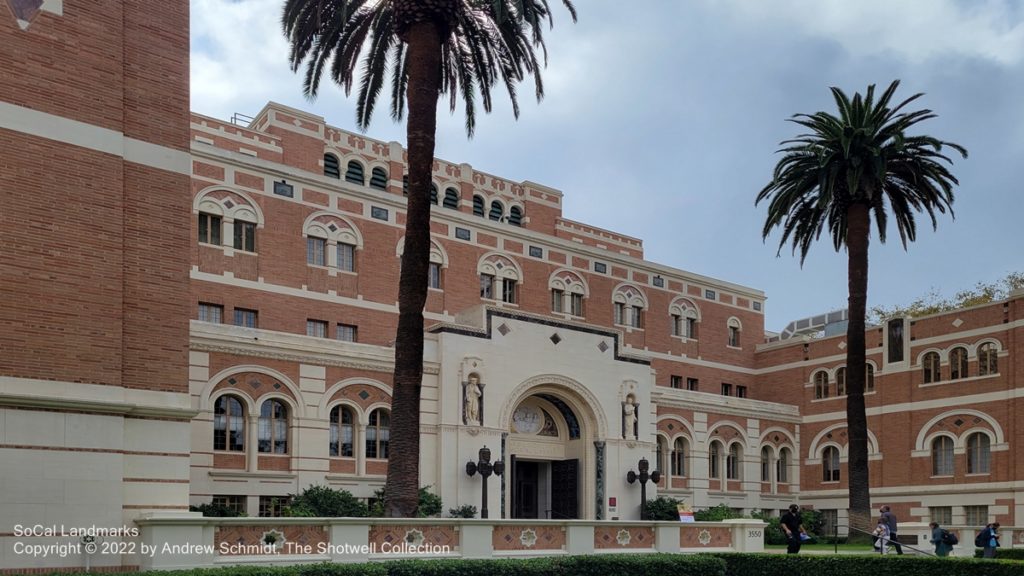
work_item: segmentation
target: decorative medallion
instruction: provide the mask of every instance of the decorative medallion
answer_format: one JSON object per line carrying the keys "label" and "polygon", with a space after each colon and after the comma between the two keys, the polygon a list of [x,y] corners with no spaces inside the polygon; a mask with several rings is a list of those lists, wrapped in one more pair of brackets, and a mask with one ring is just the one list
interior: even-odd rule
{"label": "decorative medallion", "polygon": [[278,529],[274,528],[263,533],[260,538],[261,543],[270,546],[272,545],[275,551],[281,549],[286,541],[284,533]]}
{"label": "decorative medallion", "polygon": [[505,323],[502,323],[497,329],[501,334],[503,336],[507,335],[511,330]]}
{"label": "decorative medallion", "polygon": [[631,539],[631,535],[629,529],[620,529],[616,536],[616,540],[619,545],[624,547],[630,544]]}
{"label": "decorative medallion", "polygon": [[598,345],[598,349],[603,353],[607,351],[609,348],[608,344],[604,341],[601,341]]}
{"label": "decorative medallion", "polygon": [[532,406],[521,406],[513,413],[512,422],[513,431],[524,434],[534,434],[541,430],[544,421],[542,412],[539,408]]}
{"label": "decorative medallion", "polygon": [[422,531],[417,529],[411,529],[407,531],[403,539],[407,543],[413,546],[420,546],[424,541],[424,536]]}
{"label": "decorative medallion", "polygon": [[706,529],[702,529],[698,535],[698,541],[701,545],[706,546],[711,542],[712,538],[710,531]]}
{"label": "decorative medallion", "polygon": [[520,543],[524,546],[528,548],[532,547],[536,544],[537,540],[537,535],[535,530],[531,528],[523,529],[520,535]]}
{"label": "decorative medallion", "polygon": [[555,345],[559,344],[562,339],[557,333],[554,333],[550,338],[550,339]]}

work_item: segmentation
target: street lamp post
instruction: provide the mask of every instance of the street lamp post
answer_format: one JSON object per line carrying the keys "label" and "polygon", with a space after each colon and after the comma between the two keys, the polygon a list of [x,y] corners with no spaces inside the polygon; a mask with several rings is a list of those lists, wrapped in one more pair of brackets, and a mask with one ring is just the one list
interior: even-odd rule
{"label": "street lamp post", "polygon": [[645,458],[641,458],[638,464],[639,474],[631,470],[627,474],[627,481],[632,484],[639,480],[641,488],[641,520],[647,520],[646,505],[646,484],[649,480],[656,484],[658,483],[661,477],[661,472],[656,470],[649,473],[649,461]]}
{"label": "street lamp post", "polygon": [[491,451],[485,446],[480,449],[478,454],[479,462],[468,461],[466,465],[466,474],[471,477],[479,472],[482,479],[482,495],[481,518],[485,519],[488,518],[487,497],[487,479],[493,474],[499,476],[503,474],[506,465],[501,460],[491,463]]}

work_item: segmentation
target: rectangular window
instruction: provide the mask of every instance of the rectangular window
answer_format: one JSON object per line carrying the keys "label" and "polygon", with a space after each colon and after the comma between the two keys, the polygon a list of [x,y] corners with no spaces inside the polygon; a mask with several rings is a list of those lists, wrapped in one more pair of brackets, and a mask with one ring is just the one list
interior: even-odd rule
{"label": "rectangular window", "polygon": [[624,324],[625,320],[625,304],[616,302],[613,309],[614,321],[615,324],[620,325]]}
{"label": "rectangular window", "polygon": [[643,328],[643,308],[639,306],[631,306],[631,314],[630,318],[631,322],[631,326],[635,328]]}
{"label": "rectangular window", "polygon": [[965,520],[966,524],[972,526],[985,526],[988,522],[988,506],[983,505],[979,506],[964,506]]}
{"label": "rectangular window", "polygon": [[246,512],[246,497],[242,495],[216,495],[212,497],[212,505],[218,507],[229,509],[237,513],[242,514]]}
{"label": "rectangular window", "polygon": [[671,320],[668,322],[671,324],[672,334],[674,336],[683,336],[683,317],[678,314],[673,314]]}
{"label": "rectangular window", "polygon": [[536,258],[543,258],[543,248],[535,246],[529,246],[529,256]]}
{"label": "rectangular window", "polygon": [[433,262],[430,262],[428,268],[428,288],[441,289],[441,264]]}
{"label": "rectangular window", "polygon": [[218,323],[223,323],[223,306],[214,304],[200,303],[199,306],[199,314],[198,319],[203,322]]}
{"label": "rectangular window", "polygon": [[307,237],[307,264],[311,265],[324,266],[326,265],[326,239],[314,237]]}
{"label": "rectangular window", "polygon": [[716,298],[716,293],[714,290],[706,289],[705,292],[705,297],[706,299],[715,300]]}
{"label": "rectangular window", "polygon": [[260,508],[259,513],[259,517],[279,517],[283,515],[283,510],[289,503],[289,498],[286,496],[260,496],[259,505]]}
{"label": "rectangular window", "polygon": [[574,316],[583,317],[583,294],[573,293],[570,296],[570,313]]}
{"label": "rectangular window", "polygon": [[755,311],[760,311],[762,310],[762,306],[761,302],[755,301],[752,304],[754,312]]}
{"label": "rectangular window", "polygon": [[341,243],[337,245],[337,266],[339,270],[354,272],[354,256],[355,246]]}
{"label": "rectangular window", "polygon": [[337,326],[336,339],[341,341],[356,342],[357,340],[357,327],[358,326],[340,323]]}
{"label": "rectangular window", "polygon": [[732,396],[732,384],[726,383],[721,383],[721,395],[726,396]]}
{"label": "rectangular window", "polygon": [[944,526],[952,523],[952,506],[940,506],[938,507],[929,507],[929,514],[931,521]]}
{"label": "rectangular window", "polygon": [[371,218],[372,218],[384,221],[388,221],[389,217],[389,212],[387,209],[375,206],[371,206]]}
{"label": "rectangular window", "polygon": [[233,247],[238,250],[243,250],[249,252],[255,252],[255,237],[256,227],[255,223],[240,221],[236,220],[234,223],[234,238]]}
{"label": "rectangular window", "polygon": [[560,313],[563,312],[564,292],[563,290],[556,289],[552,289],[551,294],[551,308],[552,312]]}
{"label": "rectangular window", "polygon": [[664,278],[660,276],[657,275],[653,277],[652,282],[655,287],[664,287]]}
{"label": "rectangular window", "polygon": [[670,375],[670,384],[671,388],[678,389],[682,389],[683,385],[683,377],[676,375]]}
{"label": "rectangular window", "polygon": [[276,182],[275,180],[274,185],[274,194],[290,198],[294,196],[293,190],[293,186],[290,184],[288,184],[284,181]]}
{"label": "rectangular window", "polygon": [[494,276],[487,274],[480,274],[480,297],[486,299],[494,299]]}
{"label": "rectangular window", "polygon": [[234,313],[234,324],[237,326],[252,328],[257,328],[257,322],[258,312],[255,310],[251,310],[239,308],[235,308]]}
{"label": "rectangular window", "polygon": [[507,278],[502,281],[502,302],[513,304],[516,303],[517,283],[515,280],[507,279]]}
{"label": "rectangular window", "polygon": [[213,245],[221,245],[221,234],[222,220],[220,216],[203,213],[199,213],[198,218],[198,237],[199,242]]}
{"label": "rectangular window", "polygon": [[686,389],[690,391],[699,391],[699,380],[696,378],[687,378],[686,380],[687,386],[686,384]]}
{"label": "rectangular window", "polygon": [[607,266],[605,263],[599,262],[594,262],[594,271],[598,273],[606,273],[607,271]]}
{"label": "rectangular window", "polygon": [[328,330],[328,325],[326,321],[309,319],[307,321],[307,336],[326,338]]}
{"label": "rectangular window", "polygon": [[741,398],[746,398],[747,396],[747,386],[737,385],[736,388],[736,397]]}
{"label": "rectangular window", "polygon": [[686,338],[697,339],[697,327],[695,318],[685,318],[685,325],[683,334]]}
{"label": "rectangular window", "polygon": [[838,511],[834,509],[822,509],[821,513],[822,531],[819,533],[830,535],[834,534],[838,523]]}
{"label": "rectangular window", "polygon": [[471,230],[459,227],[455,227],[455,237],[458,239],[467,241],[471,240]]}

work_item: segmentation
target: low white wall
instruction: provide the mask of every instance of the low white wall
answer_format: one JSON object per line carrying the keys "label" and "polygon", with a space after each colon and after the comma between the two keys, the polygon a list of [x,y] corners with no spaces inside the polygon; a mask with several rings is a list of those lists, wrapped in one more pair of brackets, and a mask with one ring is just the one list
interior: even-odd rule
{"label": "low white wall", "polygon": [[292,564],[312,562],[359,562],[409,558],[497,558],[550,556],[576,554],[733,551],[762,552],[765,523],[748,519],[692,523],[624,521],[556,521],[532,520],[299,518],[209,518],[188,514],[152,514],[136,520],[141,532],[139,562],[141,570],[163,570],[251,564]]}

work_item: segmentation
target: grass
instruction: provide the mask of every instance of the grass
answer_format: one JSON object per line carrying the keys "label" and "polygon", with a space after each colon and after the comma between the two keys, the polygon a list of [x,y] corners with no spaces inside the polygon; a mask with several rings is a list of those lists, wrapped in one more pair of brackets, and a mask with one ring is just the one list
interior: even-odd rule
{"label": "grass", "polygon": [[[830,552],[836,550],[849,553],[854,552],[869,554],[870,553],[878,553],[868,544],[852,544],[842,543],[837,545],[828,543],[816,543],[810,544],[806,543],[801,546],[801,551],[813,551]],[[784,544],[779,545],[765,544],[765,550],[784,550],[788,547]]]}

